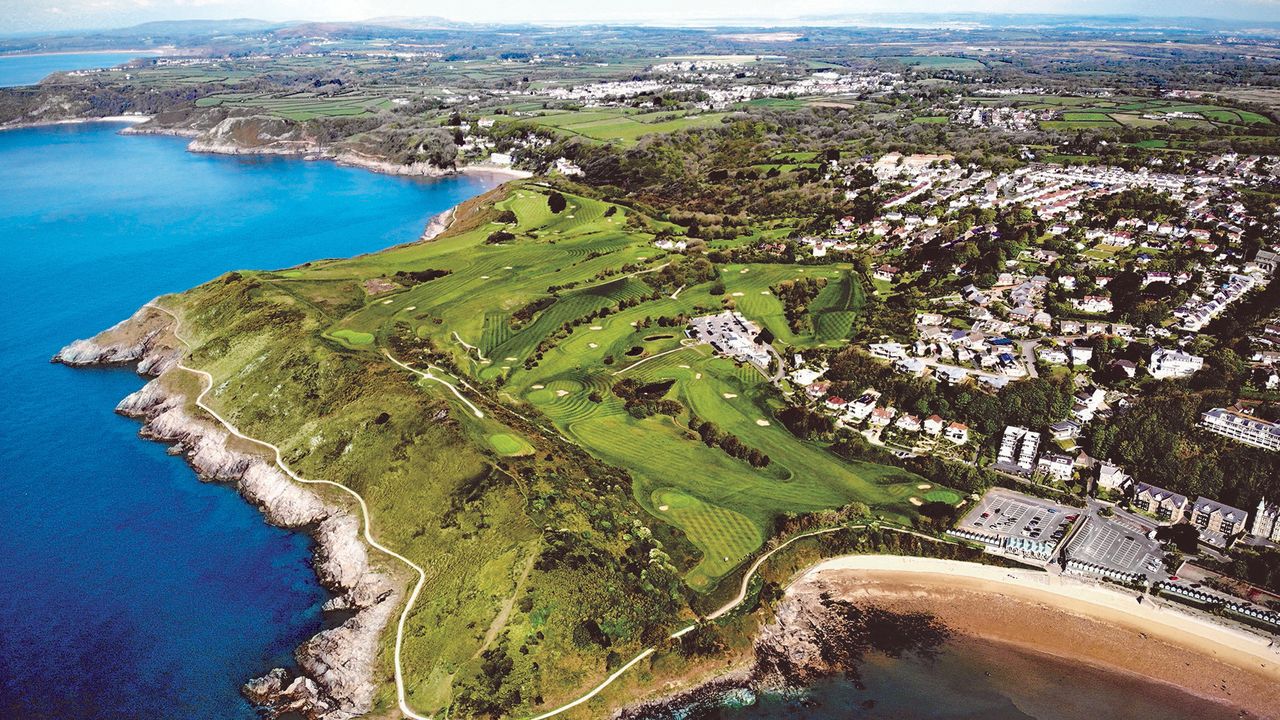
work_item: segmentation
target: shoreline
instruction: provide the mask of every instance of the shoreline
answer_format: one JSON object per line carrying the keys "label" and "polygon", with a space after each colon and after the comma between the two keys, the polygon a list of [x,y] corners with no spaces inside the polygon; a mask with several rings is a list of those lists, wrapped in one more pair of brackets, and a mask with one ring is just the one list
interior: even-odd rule
{"label": "shoreline", "polygon": [[900,576],[971,589],[992,596],[1012,596],[1026,601],[1046,603],[1058,610],[1104,622],[1137,629],[1208,657],[1218,658],[1244,668],[1263,668],[1280,683],[1280,647],[1260,635],[1185,612],[1177,605],[1149,596],[1141,603],[1136,602],[1136,591],[1129,591],[1071,577],[1030,570],[1013,569],[956,561],[904,556],[867,555],[838,557],[821,562],[803,573],[791,586],[796,588],[825,574],[850,574],[854,576]]}
{"label": "shoreline", "polygon": [[424,164],[399,165],[348,150],[336,151],[313,146],[293,147],[247,147],[225,143],[202,141],[200,131],[186,128],[141,127],[155,117],[150,115],[118,115],[112,116],[71,118],[39,120],[0,125],[0,131],[92,123],[120,123],[129,125],[119,132],[125,135],[151,135],[188,138],[187,152],[218,155],[267,156],[289,157],[309,161],[330,161],[343,166],[362,169],[381,174],[404,177],[437,178],[464,176],[487,178],[498,184],[506,181],[533,177],[535,173],[510,167],[478,163],[451,168],[440,168]]}
{"label": "shoreline", "polygon": [[897,614],[933,617],[956,637],[1050,657],[1058,661],[1111,673],[1157,689],[1170,689],[1196,701],[1211,703],[1238,718],[1271,719],[1280,703],[1280,641],[1189,613],[1176,604],[1148,596],[1139,604],[1136,592],[1038,571],[912,556],[848,555],[821,561],[794,576],[770,620],[756,630],[747,664],[708,676],[678,691],[643,694],[616,708],[612,720],[653,720],[692,710],[718,708],[729,693],[803,689],[818,679],[844,671],[828,662],[828,649],[841,643],[841,627],[824,608],[828,601],[844,601],[859,607],[874,607]]}
{"label": "shoreline", "polygon": [[11,124],[0,126],[0,131],[14,130],[67,125],[73,125],[93,123],[118,123],[127,124],[132,127],[147,122],[153,118],[148,115],[119,115],[111,116],[76,118],[71,118],[52,120],[41,120]]}
{"label": "shoreline", "polygon": [[360,534],[362,522],[347,509],[332,503],[314,491],[290,480],[280,468],[257,452],[248,452],[231,432],[197,412],[198,398],[183,384],[183,341],[175,334],[176,320],[148,303],[129,318],[88,340],[78,340],[60,350],[52,360],[73,367],[131,366],[150,382],[121,400],[115,411],[142,422],[141,437],[170,445],[170,453],[182,456],[201,482],[228,483],[272,525],[307,534],[313,541],[313,567],[318,581],[331,595],[320,612],[348,614],[342,623],[319,631],[295,648],[296,671],[275,667],[261,676],[243,680],[242,693],[269,718],[288,714],[316,720],[343,720],[368,713],[381,683],[376,676],[381,653],[383,633],[405,593],[398,580],[370,564],[367,546]]}
{"label": "shoreline", "polygon": [[152,56],[156,57],[168,55],[170,51],[175,50],[174,46],[168,46],[163,49],[138,49],[134,48],[126,49],[71,50],[59,51],[0,53],[0,59],[15,57],[40,57],[72,55],[134,54],[138,54],[139,57],[146,56]]}

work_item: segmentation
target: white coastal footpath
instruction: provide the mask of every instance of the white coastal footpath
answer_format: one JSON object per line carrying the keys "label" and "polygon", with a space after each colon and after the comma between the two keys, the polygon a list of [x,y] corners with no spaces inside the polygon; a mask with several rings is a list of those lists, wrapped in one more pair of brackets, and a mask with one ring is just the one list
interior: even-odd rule
{"label": "white coastal footpath", "polygon": [[[208,372],[182,364],[183,351],[174,345],[191,346],[180,334],[180,320],[175,314],[152,301],[132,317],[90,340],[78,340],[65,348],[53,359],[72,366],[136,364],[139,372],[157,377],[121,402],[119,412],[144,419],[144,436],[174,444],[204,479],[234,483],[241,494],[260,509],[272,524],[311,532],[317,543],[315,568],[322,583],[337,594],[324,609],[355,611],[341,626],[322,631],[299,647],[295,655],[304,674],[291,679],[285,670],[279,668],[245,685],[246,695],[276,716],[289,713],[319,720],[344,720],[369,712],[377,689],[374,675],[382,632],[401,595],[390,579],[368,566],[365,543],[416,572],[417,579],[399,620],[393,652],[399,709],[408,718],[428,720],[407,705],[400,658],[405,620],[424,584],[425,572],[413,562],[379,543],[372,534],[367,503],[356,491],[331,481],[302,478],[286,464],[275,444],[246,435],[204,401],[214,382]],[[359,519],[300,485],[332,486],[353,497],[360,509]],[[200,379],[200,392],[193,400],[171,386],[174,371],[192,374]],[[227,440],[233,437],[259,446],[271,452],[273,462],[227,447]],[[216,426],[193,415],[186,408],[189,400],[215,420]]]}

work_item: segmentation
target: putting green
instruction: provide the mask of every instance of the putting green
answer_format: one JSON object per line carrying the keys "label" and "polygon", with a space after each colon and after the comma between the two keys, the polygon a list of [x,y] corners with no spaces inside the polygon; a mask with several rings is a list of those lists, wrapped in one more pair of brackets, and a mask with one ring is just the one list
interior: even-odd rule
{"label": "putting green", "polygon": [[342,340],[351,345],[368,345],[374,342],[374,336],[370,333],[346,329],[340,329],[330,333],[331,336]]}
{"label": "putting green", "polygon": [[499,453],[506,456],[514,456],[527,455],[533,452],[533,447],[522,439],[510,434],[502,433],[488,435],[488,440],[491,446]]}
{"label": "putting green", "polygon": [[941,489],[937,490],[932,490],[924,494],[924,499],[929,502],[939,502],[951,505],[957,505],[962,501],[962,497],[957,493],[948,490]]}

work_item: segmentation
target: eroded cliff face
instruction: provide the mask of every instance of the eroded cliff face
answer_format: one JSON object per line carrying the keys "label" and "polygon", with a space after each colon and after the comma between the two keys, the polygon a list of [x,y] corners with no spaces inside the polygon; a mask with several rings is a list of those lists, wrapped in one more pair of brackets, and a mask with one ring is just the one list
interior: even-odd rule
{"label": "eroded cliff face", "polygon": [[679,694],[625,708],[614,715],[614,720],[657,720],[661,718],[680,717],[722,706],[725,700],[735,695],[746,697],[762,692],[801,692],[822,678],[841,674],[857,681],[859,669],[867,653],[877,652],[895,656],[908,653],[930,656],[949,636],[949,630],[930,615],[896,613],[874,605],[856,604],[845,599],[820,576],[808,576],[793,586],[775,609],[774,618],[758,631],[750,664],[742,669]]}
{"label": "eroded cliff face", "polygon": [[233,438],[226,428],[194,404],[198,377],[179,367],[182,343],[174,337],[171,318],[162,312],[146,306],[132,317],[90,340],[78,340],[60,351],[53,360],[75,366],[137,364],[139,372],[155,378],[122,400],[116,411],[143,421],[142,436],[171,444],[173,453],[184,456],[202,480],[232,483],[243,497],[258,508],[272,525],[308,532],[315,539],[314,566],[318,579],[333,595],[324,608],[350,614],[339,626],[324,630],[302,644],[295,652],[299,671],[296,675],[280,667],[244,685],[244,694],[271,718],[290,713],[312,719],[341,720],[369,712],[378,687],[373,675],[378,661],[379,638],[399,604],[401,589],[386,574],[371,568],[358,517],[287,477],[266,454],[252,452],[250,444]]}
{"label": "eroded cliff face", "polygon": [[323,148],[316,139],[308,135],[303,126],[284,119],[267,116],[252,115],[227,117],[195,137],[188,146],[190,151],[229,154],[262,154],[303,155],[323,152]]}

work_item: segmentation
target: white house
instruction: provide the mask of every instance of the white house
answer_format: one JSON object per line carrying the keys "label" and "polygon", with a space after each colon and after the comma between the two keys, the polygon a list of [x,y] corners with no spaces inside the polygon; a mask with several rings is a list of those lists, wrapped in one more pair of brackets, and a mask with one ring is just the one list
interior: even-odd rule
{"label": "white house", "polygon": [[1082,298],[1073,298],[1071,301],[1072,307],[1081,312],[1090,313],[1110,313],[1113,309],[1113,305],[1111,299],[1105,296],[1088,295]]}
{"label": "white house", "polygon": [[1074,467],[1074,462],[1070,457],[1054,453],[1044,453],[1039,459],[1036,468],[1038,472],[1048,477],[1065,482],[1071,479]]}
{"label": "white house", "polygon": [[928,434],[934,436],[941,434],[944,428],[944,422],[942,418],[936,414],[924,419],[922,426],[924,431]]}
{"label": "white house", "polygon": [[1118,490],[1124,488],[1132,479],[1125,473],[1122,468],[1116,465],[1104,461],[1099,463],[1099,473],[1097,481],[1097,486],[1102,489],[1111,490]]}
{"label": "white house", "polygon": [[1190,354],[1157,347],[1151,354],[1148,366],[1148,370],[1155,379],[1180,378],[1189,377],[1203,367],[1204,358]]}
{"label": "white house", "polygon": [[944,435],[946,439],[958,445],[962,445],[968,442],[969,438],[969,430],[967,426],[958,422],[952,422],[947,427]]}

